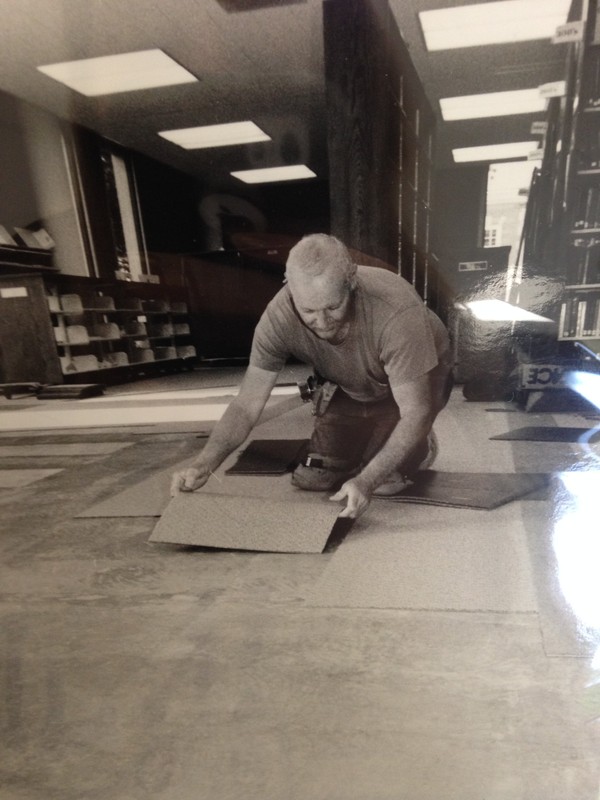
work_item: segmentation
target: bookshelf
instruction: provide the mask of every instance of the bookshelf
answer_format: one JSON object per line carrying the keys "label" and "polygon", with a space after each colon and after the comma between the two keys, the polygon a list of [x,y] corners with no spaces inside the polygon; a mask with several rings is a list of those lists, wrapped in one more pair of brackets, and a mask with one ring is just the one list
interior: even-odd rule
{"label": "bookshelf", "polygon": [[196,364],[197,355],[185,296],[174,288],[118,281],[107,283],[93,279],[20,272],[13,275],[0,275],[0,383],[33,382],[44,384],[75,383],[117,383],[166,372],[190,369]]}
{"label": "bookshelf", "polygon": [[427,108],[413,96],[404,76],[400,76],[400,149],[399,268],[400,274],[413,285],[426,303],[435,308],[437,297],[435,282],[436,271],[435,256],[431,253],[430,232],[432,177],[433,120]]}
{"label": "bookshelf", "polygon": [[565,283],[558,321],[558,341],[585,342],[592,352],[600,351],[600,42],[596,30],[598,11],[597,0],[587,4],[583,41],[573,44],[573,75],[570,86],[573,109],[565,184],[565,209],[563,228]]}
{"label": "bookshelf", "polygon": [[182,301],[136,297],[129,293],[111,292],[91,289],[80,293],[62,293],[59,287],[51,286],[46,297],[57,353],[64,381],[80,380],[82,372],[86,380],[104,381],[104,377],[115,378],[118,371],[141,374],[153,366],[191,366],[196,358],[196,349],[192,343],[187,304]]}

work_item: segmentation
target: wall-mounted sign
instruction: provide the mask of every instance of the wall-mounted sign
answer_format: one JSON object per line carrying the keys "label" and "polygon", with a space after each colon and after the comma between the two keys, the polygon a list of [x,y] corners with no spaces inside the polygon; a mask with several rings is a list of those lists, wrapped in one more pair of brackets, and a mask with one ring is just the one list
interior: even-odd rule
{"label": "wall-mounted sign", "polygon": [[470,262],[459,262],[458,267],[458,271],[479,271],[488,269],[488,261],[472,261]]}
{"label": "wall-mounted sign", "polygon": [[531,364],[524,363],[519,366],[520,389],[549,389],[564,388],[568,386],[565,380],[568,368],[564,366],[550,363],[544,364],[535,363]]}
{"label": "wall-mounted sign", "polygon": [[547,121],[536,121],[531,124],[530,133],[533,135],[542,135],[546,134],[548,126]]}
{"label": "wall-mounted sign", "polygon": [[561,25],[557,28],[554,36],[552,39],[552,43],[558,44],[558,43],[582,41],[583,37],[584,25],[583,20],[578,20]]}
{"label": "wall-mounted sign", "polygon": [[0,289],[0,298],[5,299],[10,299],[24,297],[28,297],[28,292],[26,287],[9,287]]}
{"label": "wall-mounted sign", "polygon": [[561,97],[565,95],[566,91],[566,82],[564,81],[556,81],[540,85],[538,89],[540,96],[544,98]]}

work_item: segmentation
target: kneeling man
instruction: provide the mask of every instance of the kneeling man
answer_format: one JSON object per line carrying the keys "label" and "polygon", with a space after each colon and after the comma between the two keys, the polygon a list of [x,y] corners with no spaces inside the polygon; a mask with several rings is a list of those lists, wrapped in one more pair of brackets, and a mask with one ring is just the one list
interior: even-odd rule
{"label": "kneeling man", "polygon": [[286,267],[286,284],[268,305],[255,330],[249,365],[237,397],[232,401],[193,465],[173,476],[172,491],[193,491],[203,486],[222,461],[245,441],[260,415],[287,360],[292,356],[315,369],[313,400],[316,419],[307,457],[292,474],[292,481],[299,489],[336,492],[331,499],[346,503],[339,516],[356,518],[366,510],[372,496],[398,493],[418,470],[430,466],[437,451],[432,424],[448,399],[452,381],[452,358],[447,331],[438,317],[426,307],[412,286],[398,275],[384,269],[356,266],[343,242],[322,233],[307,236],[291,249]]}

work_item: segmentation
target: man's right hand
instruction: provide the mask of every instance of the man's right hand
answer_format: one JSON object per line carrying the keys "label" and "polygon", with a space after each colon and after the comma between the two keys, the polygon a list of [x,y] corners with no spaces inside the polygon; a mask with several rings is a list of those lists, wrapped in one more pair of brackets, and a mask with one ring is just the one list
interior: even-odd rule
{"label": "man's right hand", "polygon": [[204,486],[208,479],[211,473],[209,468],[189,467],[174,474],[172,479],[170,493],[172,498],[180,492],[192,492]]}

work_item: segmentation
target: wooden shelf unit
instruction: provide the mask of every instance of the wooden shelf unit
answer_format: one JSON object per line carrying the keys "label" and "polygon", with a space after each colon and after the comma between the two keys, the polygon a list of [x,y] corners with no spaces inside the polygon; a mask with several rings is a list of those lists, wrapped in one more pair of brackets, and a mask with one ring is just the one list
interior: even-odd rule
{"label": "wooden shelf unit", "polygon": [[0,383],[29,381],[44,384],[73,383],[119,383],[166,372],[191,369],[196,362],[197,355],[188,315],[185,290],[157,285],[116,281],[110,283],[96,279],[54,274],[28,274],[0,275]]}
{"label": "wooden shelf unit", "polygon": [[141,370],[143,375],[156,364],[177,367],[190,367],[196,359],[196,350],[191,341],[191,333],[187,317],[187,306],[184,302],[154,297],[133,297],[139,285],[127,284],[127,291],[117,284],[111,287],[83,287],[82,292],[65,293],[57,286],[48,284],[48,311],[54,331],[55,343],[64,381],[80,380],[83,372],[86,381],[102,381],[105,376],[111,383],[122,371],[128,378]]}
{"label": "wooden shelf unit", "polygon": [[586,341],[590,343],[600,338],[600,114],[600,55],[600,41],[597,41],[596,20],[598,13],[598,0],[588,2],[583,40],[575,46],[576,54],[572,93],[573,114],[565,196],[564,244],[565,286],[559,312],[558,337],[561,341]]}

